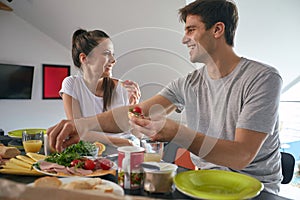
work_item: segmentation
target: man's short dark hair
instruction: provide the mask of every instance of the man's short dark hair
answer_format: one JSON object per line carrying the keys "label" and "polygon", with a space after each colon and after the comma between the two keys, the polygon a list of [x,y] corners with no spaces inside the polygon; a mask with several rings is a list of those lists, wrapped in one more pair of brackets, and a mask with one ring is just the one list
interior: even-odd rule
{"label": "man's short dark hair", "polygon": [[218,22],[221,22],[225,24],[225,38],[228,45],[234,46],[234,38],[237,25],[238,21],[238,13],[236,5],[232,1],[224,0],[197,0],[184,7],[179,10],[180,20],[186,22],[187,15],[198,15],[203,23],[205,24],[207,30],[211,28],[215,24]]}

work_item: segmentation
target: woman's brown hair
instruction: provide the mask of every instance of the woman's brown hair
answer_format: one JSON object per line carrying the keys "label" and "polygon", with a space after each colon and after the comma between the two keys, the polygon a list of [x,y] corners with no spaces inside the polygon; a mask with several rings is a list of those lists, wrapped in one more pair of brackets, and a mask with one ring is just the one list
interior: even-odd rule
{"label": "woman's brown hair", "polygon": [[[84,53],[85,55],[89,55],[90,52],[97,46],[98,46],[100,41],[107,38],[111,38],[103,31],[99,30],[87,31],[83,29],[78,29],[73,33],[72,42],[72,56],[73,62],[76,67],[80,69],[81,67],[81,63],[79,57],[80,53]],[[115,86],[114,80],[109,77],[104,77],[103,80],[101,88],[103,89],[103,112],[108,110],[107,109],[111,104],[113,93]]]}

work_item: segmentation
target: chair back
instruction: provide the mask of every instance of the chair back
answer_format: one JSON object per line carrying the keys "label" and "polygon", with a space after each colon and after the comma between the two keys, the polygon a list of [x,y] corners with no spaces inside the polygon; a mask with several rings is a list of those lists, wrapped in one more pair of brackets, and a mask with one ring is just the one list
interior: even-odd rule
{"label": "chair back", "polygon": [[285,152],[281,152],[281,157],[282,171],[283,179],[281,183],[284,184],[288,184],[292,180],[294,172],[295,164],[295,159],[293,155],[289,153]]}

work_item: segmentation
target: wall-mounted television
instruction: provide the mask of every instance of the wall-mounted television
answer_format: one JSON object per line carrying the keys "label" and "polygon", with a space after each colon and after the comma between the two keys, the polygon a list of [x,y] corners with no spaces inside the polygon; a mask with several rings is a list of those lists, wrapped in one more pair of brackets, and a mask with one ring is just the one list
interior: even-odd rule
{"label": "wall-mounted television", "polygon": [[13,64],[8,64],[0,63],[0,99],[31,99],[32,93],[33,78],[34,72],[34,66],[30,66]]}

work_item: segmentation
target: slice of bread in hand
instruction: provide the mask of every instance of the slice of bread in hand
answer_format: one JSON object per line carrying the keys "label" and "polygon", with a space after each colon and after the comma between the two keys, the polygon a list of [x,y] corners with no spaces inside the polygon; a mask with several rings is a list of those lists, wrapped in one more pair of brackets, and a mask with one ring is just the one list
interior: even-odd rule
{"label": "slice of bread in hand", "polygon": [[39,178],[34,181],[34,186],[36,187],[40,187],[55,188],[59,188],[62,184],[62,182],[56,177],[44,176],[46,177],[43,177]]}

